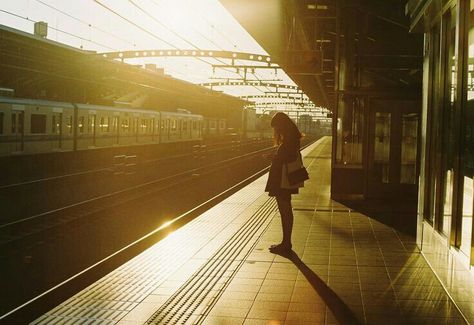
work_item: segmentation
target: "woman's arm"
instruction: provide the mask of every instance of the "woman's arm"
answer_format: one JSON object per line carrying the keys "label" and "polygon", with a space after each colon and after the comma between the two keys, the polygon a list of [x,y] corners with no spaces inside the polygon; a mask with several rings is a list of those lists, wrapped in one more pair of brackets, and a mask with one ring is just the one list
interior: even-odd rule
{"label": "woman's arm", "polygon": [[294,138],[290,138],[282,143],[279,147],[273,161],[284,163],[286,163],[294,161],[297,159],[297,154],[299,151],[299,139]]}

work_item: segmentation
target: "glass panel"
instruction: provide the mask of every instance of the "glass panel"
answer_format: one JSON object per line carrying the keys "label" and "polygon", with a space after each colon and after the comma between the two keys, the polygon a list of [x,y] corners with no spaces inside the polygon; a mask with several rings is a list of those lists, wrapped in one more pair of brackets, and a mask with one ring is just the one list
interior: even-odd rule
{"label": "glass panel", "polygon": [[113,119],[113,124],[112,129],[115,134],[118,129],[118,126],[119,118],[116,116],[114,116]]}
{"label": "glass panel", "polygon": [[378,180],[383,183],[389,183],[390,150],[390,140],[391,118],[391,114],[384,112],[376,112],[375,117],[375,128],[374,151],[374,171],[376,180]]}
{"label": "glass panel", "polygon": [[336,162],[341,162],[342,160],[342,146],[343,148],[342,141],[342,122],[341,117],[338,116],[336,124]]}
{"label": "glass panel", "polygon": [[461,243],[460,250],[468,256],[470,255],[471,247],[472,225],[473,199],[473,184],[472,171],[470,177],[464,175],[464,183],[463,204],[463,208],[462,228]]}
{"label": "glass panel", "polygon": [[67,119],[66,126],[68,131],[66,131],[70,134],[72,134],[73,130],[72,125],[72,116],[69,116]]}
{"label": "glass panel", "polygon": [[462,153],[464,157],[463,176],[463,202],[461,227],[462,227],[461,241],[460,250],[468,256],[470,255],[471,249],[473,203],[473,186],[474,164],[474,15],[474,1],[471,0],[470,6],[468,42],[469,44],[468,48],[467,95],[467,104],[463,113],[463,131],[464,149]]}
{"label": "glass panel", "polygon": [[356,166],[362,165],[362,152],[363,132],[365,124],[364,116],[363,103],[357,98],[346,96],[339,101],[338,110],[337,133],[337,140],[336,163],[345,165]]}
{"label": "glass panel", "polygon": [[12,130],[10,131],[14,134],[16,133],[17,119],[16,120],[17,115],[16,113],[12,113],[11,118],[11,124]]}
{"label": "glass panel", "polygon": [[88,133],[91,134],[95,134],[95,133],[96,115],[89,115],[88,120]]}
{"label": "glass panel", "polygon": [[56,117],[54,114],[52,117],[52,132],[54,135],[57,131],[57,126]]}
{"label": "glass panel", "polygon": [[79,119],[79,125],[78,123],[79,132],[82,133],[84,132],[85,124],[85,117],[83,116],[82,115]]}
{"label": "glass panel", "polygon": [[454,120],[456,93],[457,86],[456,83],[457,74],[456,45],[456,15],[454,8],[448,17],[449,27],[447,37],[447,49],[446,84],[447,96],[443,110],[443,147],[442,151],[444,159],[443,174],[443,202],[442,232],[449,235],[451,225],[453,196],[453,174],[454,172],[453,163],[455,139]]}
{"label": "glass panel", "polygon": [[437,158],[437,150],[440,137],[439,116],[440,110],[439,99],[441,95],[439,90],[440,72],[440,46],[440,25],[436,25],[432,31],[432,50],[430,66],[430,99],[427,113],[426,148],[426,153],[424,158],[425,162],[424,166],[425,170],[425,177],[424,208],[425,210],[424,217],[433,223],[438,208],[436,192],[439,176],[439,161]]}
{"label": "glass panel", "polygon": [[47,133],[46,132],[46,115],[42,114],[31,114],[31,126],[30,133],[35,134]]}
{"label": "glass panel", "polygon": [[416,184],[416,169],[417,147],[418,113],[411,113],[409,114],[402,114],[402,132],[401,155],[401,159],[400,182],[403,184]]}

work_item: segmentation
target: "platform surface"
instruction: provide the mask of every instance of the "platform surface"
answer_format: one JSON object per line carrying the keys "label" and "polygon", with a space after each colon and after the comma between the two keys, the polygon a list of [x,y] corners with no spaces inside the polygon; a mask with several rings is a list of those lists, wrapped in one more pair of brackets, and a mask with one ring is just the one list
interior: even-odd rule
{"label": "platform surface", "polygon": [[414,239],[330,199],[330,167],[331,137],[325,137],[303,151],[304,161],[311,178],[293,201],[295,219],[293,233],[293,254],[282,256],[270,253],[267,247],[281,240],[281,224],[275,200],[263,192],[267,176],[265,175],[165,238],[144,252],[36,320],[34,324],[308,324],[464,324],[465,322],[415,245]]}

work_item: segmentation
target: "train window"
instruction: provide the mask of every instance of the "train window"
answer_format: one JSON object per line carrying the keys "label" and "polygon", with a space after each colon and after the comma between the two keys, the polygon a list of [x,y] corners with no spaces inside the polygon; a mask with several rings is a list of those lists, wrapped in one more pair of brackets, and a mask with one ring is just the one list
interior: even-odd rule
{"label": "train window", "polygon": [[71,134],[72,134],[73,130],[72,125],[72,116],[69,116],[66,121],[66,126],[68,130],[68,133]]}
{"label": "train window", "polygon": [[171,130],[173,130],[173,131],[177,129],[177,121],[173,119],[172,121],[171,119]]}
{"label": "train window", "polygon": [[142,119],[141,122],[141,131],[144,133],[146,133],[148,126],[148,120],[146,119]]}
{"label": "train window", "polygon": [[216,127],[216,121],[210,121],[209,126],[210,129],[215,129]]}
{"label": "train window", "polygon": [[59,134],[60,132],[60,117],[56,115],[53,115],[52,118],[52,133],[55,134]]}
{"label": "train window", "polygon": [[11,120],[12,133],[16,133],[16,116],[17,116],[16,114],[12,114],[11,117],[12,122]]}
{"label": "train window", "polygon": [[116,132],[118,128],[118,124],[119,120],[118,116],[114,116],[113,119],[113,132]]}
{"label": "train window", "polygon": [[182,121],[182,128],[183,130],[187,130],[187,121]]}
{"label": "train window", "polygon": [[139,123],[139,119],[137,118],[136,117],[133,121],[133,127],[134,133],[138,133]]}
{"label": "train window", "polygon": [[96,121],[95,123],[96,117],[95,115],[89,115],[88,120],[88,133],[95,133],[95,127]]}
{"label": "train window", "polygon": [[104,118],[106,117],[101,117],[100,122],[100,128],[101,132],[109,132],[110,128],[110,117]]}
{"label": "train window", "polygon": [[79,121],[78,125],[79,131],[80,133],[84,133],[84,128],[85,120],[84,116],[80,116],[79,119]]}
{"label": "train window", "polygon": [[[23,127],[24,117],[24,113],[22,112],[14,111],[11,116],[12,126],[11,124],[12,132],[13,133],[23,133]],[[18,120],[17,118],[18,116]]]}
{"label": "train window", "polygon": [[4,116],[4,113],[2,112],[0,112],[0,134],[3,134]]}
{"label": "train window", "polygon": [[46,133],[46,115],[44,114],[31,114],[31,127],[30,132],[33,134]]}
{"label": "train window", "polygon": [[129,126],[129,122],[128,118],[126,118],[122,120],[121,127],[123,131],[128,132]]}
{"label": "train window", "polygon": [[192,124],[192,129],[195,130],[196,130],[197,126],[197,122],[195,121],[193,121]]}

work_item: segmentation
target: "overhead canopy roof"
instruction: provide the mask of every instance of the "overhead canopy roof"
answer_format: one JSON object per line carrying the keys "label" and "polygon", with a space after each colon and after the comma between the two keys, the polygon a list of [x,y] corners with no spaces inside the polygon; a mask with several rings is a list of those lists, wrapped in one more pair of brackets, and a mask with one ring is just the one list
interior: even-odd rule
{"label": "overhead canopy roof", "polygon": [[[219,0],[241,24],[284,69],[287,73],[304,91],[316,105],[334,109],[336,100],[337,73],[339,66],[337,62],[338,43],[344,39],[344,29],[340,26],[347,25],[347,19],[366,24],[366,37],[358,43],[367,47],[368,55],[358,58],[358,62],[366,78],[370,78],[374,87],[420,88],[421,82],[422,56],[421,50],[422,38],[409,34],[409,21],[405,14],[405,0],[361,0],[355,1],[341,0]],[[347,12],[356,13],[352,16],[347,16]],[[353,37],[361,39],[357,33]]]}

